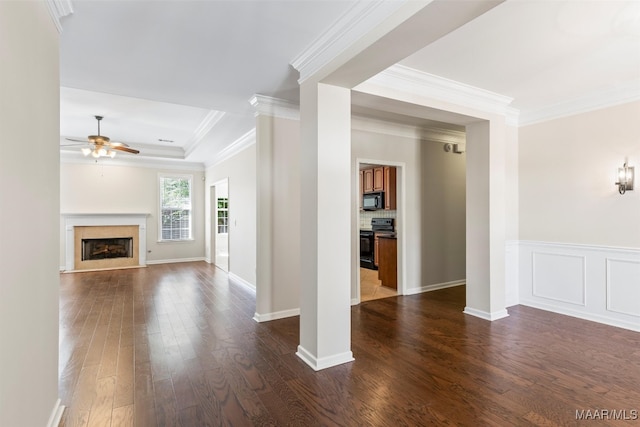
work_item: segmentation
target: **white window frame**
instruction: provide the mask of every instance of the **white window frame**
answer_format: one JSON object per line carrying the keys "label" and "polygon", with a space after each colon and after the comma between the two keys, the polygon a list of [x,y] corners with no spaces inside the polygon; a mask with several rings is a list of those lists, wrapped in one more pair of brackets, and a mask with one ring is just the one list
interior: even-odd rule
{"label": "white window frame", "polygon": [[[160,173],[158,175],[158,242],[178,242],[193,241],[194,204],[193,203],[193,174],[182,174]],[[188,237],[170,238],[163,238],[163,207],[162,203],[163,187],[163,179],[167,178],[174,179],[186,179],[189,183],[189,203],[190,207],[189,212],[189,224]]]}

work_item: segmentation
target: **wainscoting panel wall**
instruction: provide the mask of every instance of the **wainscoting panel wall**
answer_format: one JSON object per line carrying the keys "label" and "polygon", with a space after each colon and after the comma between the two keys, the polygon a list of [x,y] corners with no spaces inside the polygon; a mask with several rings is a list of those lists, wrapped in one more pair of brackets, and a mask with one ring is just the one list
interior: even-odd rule
{"label": "wainscoting panel wall", "polygon": [[582,306],[586,305],[586,257],[573,255],[549,253],[532,251],[532,290],[533,296],[561,302],[569,303]]}
{"label": "wainscoting panel wall", "polygon": [[[521,304],[638,331],[640,331],[640,249],[622,248],[527,241],[518,241],[519,262],[518,267],[518,276],[519,300]],[[507,288],[513,287],[513,283],[508,283]],[[513,279],[514,275],[508,276],[508,280]]]}
{"label": "wainscoting panel wall", "polygon": [[640,261],[634,261],[623,259],[607,258],[606,262],[607,274],[607,309],[612,312],[640,317]]}

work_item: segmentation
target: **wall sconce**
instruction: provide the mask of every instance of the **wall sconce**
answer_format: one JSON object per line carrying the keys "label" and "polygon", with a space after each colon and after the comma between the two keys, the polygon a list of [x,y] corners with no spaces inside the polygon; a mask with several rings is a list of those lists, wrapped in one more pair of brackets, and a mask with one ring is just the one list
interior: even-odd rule
{"label": "wall sconce", "polygon": [[628,191],[633,190],[634,180],[634,167],[629,167],[626,162],[625,162],[622,168],[618,168],[618,181],[614,184],[619,186],[618,190],[621,195]]}

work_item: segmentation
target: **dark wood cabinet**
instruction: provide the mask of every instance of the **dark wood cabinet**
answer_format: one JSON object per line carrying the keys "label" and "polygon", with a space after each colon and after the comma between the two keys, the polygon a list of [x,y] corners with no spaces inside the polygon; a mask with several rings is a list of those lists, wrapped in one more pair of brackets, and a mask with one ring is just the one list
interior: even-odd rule
{"label": "dark wood cabinet", "polygon": [[381,236],[376,238],[376,250],[375,255],[378,260],[378,276],[382,283],[382,285],[390,288],[397,289],[397,240],[395,237]]}
{"label": "dark wood cabinet", "polygon": [[385,202],[385,210],[396,210],[396,180],[396,168],[392,167],[384,166],[384,182]]}
{"label": "dark wood cabinet", "polygon": [[384,166],[379,166],[364,169],[359,172],[360,188],[360,209],[362,209],[362,195],[367,193],[376,192],[384,192],[384,210],[397,210],[397,198],[396,194],[397,182],[397,176],[396,167]]}
{"label": "dark wood cabinet", "polygon": [[373,168],[373,191],[375,192],[384,191],[384,167],[377,167]]}
{"label": "dark wood cabinet", "polygon": [[374,174],[373,169],[366,169],[362,171],[363,173],[363,192],[366,193],[373,192],[374,190]]}

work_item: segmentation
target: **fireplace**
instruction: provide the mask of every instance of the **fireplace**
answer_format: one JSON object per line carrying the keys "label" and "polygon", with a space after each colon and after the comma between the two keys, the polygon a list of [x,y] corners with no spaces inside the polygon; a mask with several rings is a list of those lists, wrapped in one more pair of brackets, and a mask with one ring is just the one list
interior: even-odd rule
{"label": "fireplace", "polygon": [[95,238],[81,239],[82,248],[81,249],[81,261],[117,258],[133,258],[133,237],[125,237],[123,238]]}
{"label": "fireplace", "polygon": [[62,214],[65,221],[65,271],[78,271],[141,267],[146,266],[146,220],[147,214]]}

